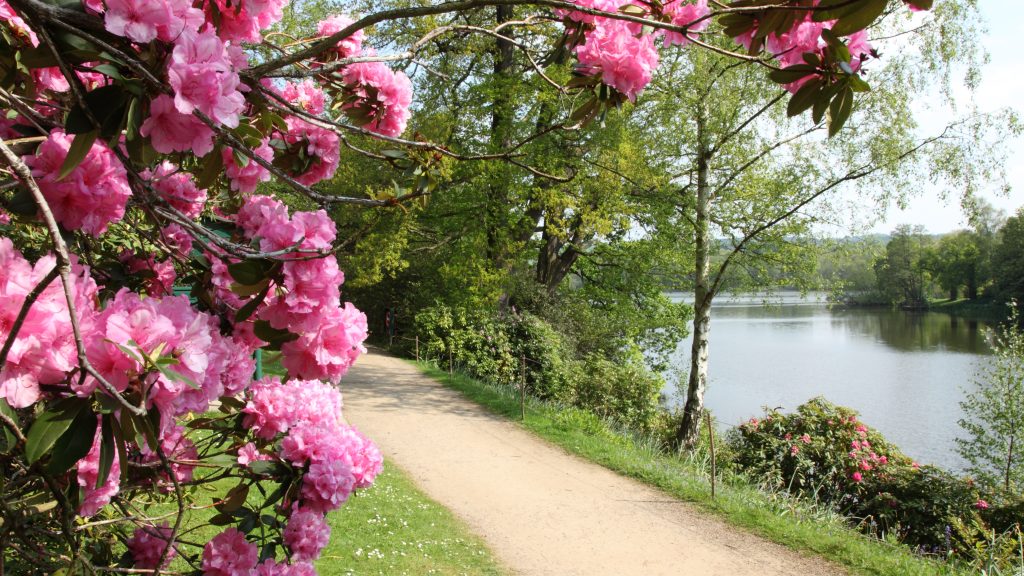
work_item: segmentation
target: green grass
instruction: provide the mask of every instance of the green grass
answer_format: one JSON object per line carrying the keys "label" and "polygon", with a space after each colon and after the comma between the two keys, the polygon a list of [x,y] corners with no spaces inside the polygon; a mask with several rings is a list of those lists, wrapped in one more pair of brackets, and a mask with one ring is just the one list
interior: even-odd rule
{"label": "green grass", "polygon": [[931,301],[929,305],[931,311],[942,312],[957,316],[982,320],[999,323],[1006,320],[1009,311],[1006,305],[997,304],[990,298],[983,298],[976,300],[961,299],[955,300],[945,300]]}
{"label": "green grass", "polygon": [[384,470],[371,488],[356,493],[346,505],[328,516],[332,531],[331,541],[317,565],[320,576],[349,575],[495,575],[507,573],[499,565],[481,539],[469,532],[467,527],[445,508],[427,497],[415,487],[405,473],[390,463],[386,463]]}
{"label": "green grass", "polygon": [[[737,477],[719,481],[716,498],[711,498],[709,479],[704,463],[659,452],[652,443],[613,431],[610,426],[583,412],[529,399],[522,427],[571,452],[619,473],[657,487],[682,500],[694,503],[735,525],[801,552],[816,554],[847,567],[855,574],[886,575],[951,575],[972,573],[957,566],[920,557],[901,546],[868,537],[848,527],[838,514],[783,494],[767,492]],[[512,388],[487,384],[457,373],[450,379],[448,373],[428,364],[408,361],[429,376],[456,390],[495,413],[516,420],[520,419],[519,399]]]}

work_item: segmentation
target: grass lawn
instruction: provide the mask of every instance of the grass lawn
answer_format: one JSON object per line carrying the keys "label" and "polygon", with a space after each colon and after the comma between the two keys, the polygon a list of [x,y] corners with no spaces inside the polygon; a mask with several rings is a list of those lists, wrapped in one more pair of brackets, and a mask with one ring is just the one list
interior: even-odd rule
{"label": "grass lawn", "polygon": [[496,561],[481,539],[470,533],[465,525],[446,509],[417,490],[405,473],[389,463],[385,463],[384,470],[371,488],[356,493],[345,506],[327,516],[332,529],[331,541],[316,566],[321,576],[362,575],[495,575],[508,573]]}
{"label": "grass lawn", "polygon": [[[657,487],[682,500],[695,503],[729,522],[796,550],[815,553],[847,567],[852,573],[878,575],[949,575],[974,573],[958,566],[917,556],[901,546],[867,537],[848,527],[839,515],[785,495],[766,492],[738,477],[719,479],[716,499],[711,497],[706,463],[660,453],[648,442],[615,432],[606,424],[590,414],[528,399],[524,427],[541,437],[573,453],[620,473]],[[447,372],[428,364],[409,361],[425,373],[496,413],[515,420],[520,420],[520,400],[511,388],[484,383],[457,373],[450,379]]]}

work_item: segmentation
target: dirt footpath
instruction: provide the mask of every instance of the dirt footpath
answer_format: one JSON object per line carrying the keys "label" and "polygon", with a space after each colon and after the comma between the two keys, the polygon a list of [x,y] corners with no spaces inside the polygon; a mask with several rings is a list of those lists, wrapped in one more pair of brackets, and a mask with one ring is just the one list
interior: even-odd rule
{"label": "dirt footpath", "polygon": [[607,575],[739,576],[844,574],[841,570],[822,560],[808,558],[728,526],[663,493],[566,453],[438,384],[404,362],[376,353],[365,354],[342,381],[346,418],[378,443],[385,456],[409,473],[421,489],[454,512],[487,541],[500,560],[519,575]]}

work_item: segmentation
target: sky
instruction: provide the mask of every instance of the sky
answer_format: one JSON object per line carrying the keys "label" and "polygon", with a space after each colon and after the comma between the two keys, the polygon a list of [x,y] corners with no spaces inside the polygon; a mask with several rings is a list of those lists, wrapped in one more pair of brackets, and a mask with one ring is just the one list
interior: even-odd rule
{"label": "sky", "polygon": [[[990,62],[983,68],[981,84],[975,96],[980,111],[987,112],[1009,107],[1024,119],[1024,70],[1018,52],[1024,25],[1016,16],[1022,0],[979,0],[978,4],[989,32],[979,40],[989,54]],[[947,199],[940,198],[941,190],[932,188],[911,199],[904,210],[891,205],[885,217],[871,228],[871,232],[889,233],[899,224],[923,225],[929,233],[943,233],[966,227],[967,222],[954,190]],[[1011,190],[1008,196],[993,189],[985,190],[979,195],[1011,216],[1024,204],[1024,138],[1007,139],[1007,175]],[[930,109],[928,114],[922,114],[917,117],[923,135],[939,132],[955,115],[949,111],[945,114]]]}

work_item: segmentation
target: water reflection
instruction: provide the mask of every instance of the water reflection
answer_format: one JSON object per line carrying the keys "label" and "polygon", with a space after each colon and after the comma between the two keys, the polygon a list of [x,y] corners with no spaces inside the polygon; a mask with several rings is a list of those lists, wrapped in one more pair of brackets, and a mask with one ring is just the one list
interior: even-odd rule
{"label": "water reflection", "polygon": [[[822,303],[791,301],[766,307],[757,301],[729,302],[712,310],[710,381],[707,403],[720,419],[732,425],[761,412],[764,406],[790,409],[817,395],[858,410],[864,419],[918,460],[957,469],[962,464],[953,451],[963,392],[989,357],[985,323],[954,318],[944,314],[861,309],[831,310]],[[680,367],[688,366],[689,342],[678,349],[676,361]]]}

